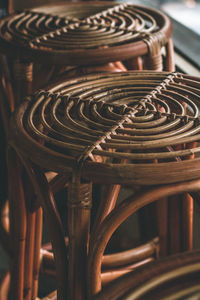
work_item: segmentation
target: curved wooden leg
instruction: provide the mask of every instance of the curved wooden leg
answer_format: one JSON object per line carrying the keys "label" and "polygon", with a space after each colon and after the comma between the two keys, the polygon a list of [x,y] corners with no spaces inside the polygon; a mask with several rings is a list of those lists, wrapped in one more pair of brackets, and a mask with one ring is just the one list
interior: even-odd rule
{"label": "curved wooden leg", "polygon": [[[183,251],[187,251],[192,250],[193,246],[193,219],[194,215],[193,208],[194,210],[193,203],[193,199],[191,195],[187,193],[186,192],[183,196],[182,203],[182,222],[183,226],[182,231],[182,247]],[[191,149],[197,146],[197,143],[195,142],[193,143],[184,144],[186,149]],[[193,159],[196,157],[194,156],[196,155],[192,154],[185,159]],[[187,110],[187,107],[184,109]]]}
{"label": "curved wooden leg", "polygon": [[144,192],[136,196],[134,200],[133,200],[132,196],[126,199],[107,216],[101,225],[98,232],[96,232],[95,236],[91,236],[90,245],[90,250],[88,255],[87,276],[87,289],[89,298],[101,290],[101,266],[103,254],[106,246],[109,240],[114,232],[120,225],[123,222],[133,213],[134,213],[141,208],[164,197],[168,197],[173,195],[180,194],[185,192],[198,191],[200,188],[200,180],[195,180],[177,184],[165,185],[160,187],[150,188]]}
{"label": "curved wooden leg", "polygon": [[192,250],[193,246],[193,199],[190,194],[186,193],[183,196],[182,203],[182,207],[183,211],[182,216],[182,222],[183,226],[182,233],[183,233],[182,240],[182,247],[183,251],[187,251]]}
{"label": "curved wooden leg", "polygon": [[92,200],[92,183],[80,183],[77,179],[77,181],[69,183],[68,190],[68,223],[69,245],[69,298],[70,300],[74,299],[79,300],[85,299],[86,291],[85,292],[86,282],[86,264],[89,240],[90,220]]}
{"label": "curved wooden leg", "polygon": [[133,58],[132,58],[126,61],[125,63],[128,70],[143,70],[143,65],[142,58],[140,57],[135,57]]}
{"label": "curved wooden leg", "polygon": [[10,148],[8,150],[8,166],[9,186],[8,190],[9,194],[10,224],[10,229],[11,247],[14,251],[13,252],[13,257],[11,263],[11,268],[10,275],[11,273],[10,288],[10,292],[9,299],[12,300],[14,299],[19,300],[23,299],[24,283],[24,266],[25,248],[26,230],[27,226],[26,217],[26,209],[24,193],[22,180],[21,165],[14,150]]}
{"label": "curved wooden leg", "polygon": [[95,220],[92,231],[95,232],[108,214],[110,213],[115,206],[119,193],[121,185],[110,185],[109,186],[105,186],[105,189],[102,197],[100,203]]}
{"label": "curved wooden leg", "polygon": [[66,300],[68,292],[68,271],[67,273],[68,268],[67,249],[65,241],[64,232],[60,218],[58,213],[53,195],[51,191],[47,180],[45,176],[41,170],[33,165],[27,160],[18,153],[22,162],[26,169],[27,174],[28,174],[33,185],[34,189],[43,208],[53,248],[54,255],[56,268],[57,286],[57,296],[58,300]]}
{"label": "curved wooden leg", "polygon": [[173,254],[179,252],[181,249],[181,197],[175,196],[171,196],[173,197],[169,197],[169,242],[169,254]]}
{"label": "curved wooden leg", "polygon": [[41,207],[39,208],[38,208],[36,212],[35,233],[34,253],[33,271],[33,275],[32,294],[32,299],[36,299],[38,294],[38,283],[40,264],[40,253],[42,237],[42,233],[43,217],[43,211]]}
{"label": "curved wooden leg", "polygon": [[175,71],[175,65],[174,52],[174,48],[172,39],[169,39],[169,40],[165,48],[166,50],[166,71],[173,72]]}
{"label": "curved wooden leg", "polygon": [[25,255],[24,270],[24,299],[27,300],[31,300],[32,296],[32,292],[33,272],[33,262],[35,253],[34,252],[35,232],[35,225],[36,213],[34,212],[28,212],[27,215],[27,224],[26,243]]}
{"label": "curved wooden leg", "polygon": [[157,228],[160,244],[160,252],[159,252],[161,257],[166,256],[168,252],[168,199],[164,197],[165,198],[160,199],[156,202],[157,216]]}

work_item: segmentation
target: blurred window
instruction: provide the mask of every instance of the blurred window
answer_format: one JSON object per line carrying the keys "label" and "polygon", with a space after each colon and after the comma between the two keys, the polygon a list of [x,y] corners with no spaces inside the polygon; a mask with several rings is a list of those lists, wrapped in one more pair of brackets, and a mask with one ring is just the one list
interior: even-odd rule
{"label": "blurred window", "polygon": [[[177,53],[181,54],[187,60],[190,62],[200,71],[200,0],[136,0],[137,3],[143,4],[147,6],[150,6],[163,11],[165,13],[172,19],[173,23],[173,39],[174,43]],[[135,0],[131,1],[128,1],[134,3]]]}
{"label": "blurred window", "polygon": [[7,14],[8,6],[8,0],[0,0],[0,18],[6,15]]}
{"label": "blurred window", "polygon": [[199,35],[200,35],[200,0],[179,0],[175,1],[169,0],[160,0],[160,5],[163,10],[164,11],[170,16],[185,26],[189,28],[195,32]]}

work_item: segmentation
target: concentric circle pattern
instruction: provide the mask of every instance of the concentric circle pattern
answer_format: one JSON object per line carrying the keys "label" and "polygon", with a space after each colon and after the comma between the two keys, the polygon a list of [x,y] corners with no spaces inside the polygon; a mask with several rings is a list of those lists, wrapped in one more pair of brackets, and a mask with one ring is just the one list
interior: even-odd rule
{"label": "concentric circle pattern", "polygon": [[50,155],[63,157],[67,167],[80,166],[89,163],[107,166],[122,165],[131,165],[138,169],[142,166],[154,167],[171,163],[183,163],[187,161],[194,161],[194,157],[198,159],[200,149],[199,145],[200,133],[200,79],[176,73],[126,72],[124,73],[116,73],[96,75],[83,77],[62,83],[48,90],[42,90],[34,95],[32,101],[26,103],[27,109],[23,105],[17,115],[17,131],[21,131],[18,137],[19,141],[21,136],[28,141],[27,148],[41,147],[44,154],[50,153]]}
{"label": "concentric circle pattern", "polygon": [[153,34],[158,38],[161,45],[166,42],[167,37],[166,31],[168,26],[165,21],[169,19],[158,11],[144,7],[130,4],[115,4],[107,2],[90,2],[86,4],[79,3],[62,5],[49,10],[48,14],[44,11],[48,11],[48,7],[35,9],[16,14],[0,21],[0,37],[2,41],[13,42],[34,49],[53,49],[59,51],[63,51],[77,49],[90,49],[102,47],[108,47],[125,44],[146,39]]}

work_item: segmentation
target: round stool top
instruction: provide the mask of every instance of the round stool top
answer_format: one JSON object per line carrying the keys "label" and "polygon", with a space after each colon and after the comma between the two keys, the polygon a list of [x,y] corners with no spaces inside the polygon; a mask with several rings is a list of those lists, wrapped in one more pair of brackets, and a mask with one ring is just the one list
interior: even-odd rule
{"label": "round stool top", "polygon": [[169,18],[157,10],[137,5],[106,2],[95,2],[62,3],[56,6],[48,6],[40,7],[14,14],[0,20],[0,48],[2,52],[14,57],[18,56],[22,58],[43,63],[49,63],[79,65],[103,63],[112,61],[123,60],[136,56],[146,54],[157,45],[161,46],[165,45],[172,32],[172,27]]}
{"label": "round stool top", "polygon": [[44,167],[61,172],[70,172],[79,170],[84,178],[100,182],[134,182],[140,184],[154,184],[176,182],[198,178],[200,173],[200,161],[199,156],[200,148],[198,144],[200,137],[200,118],[199,114],[200,102],[200,79],[178,73],[156,72],[124,72],[122,73],[112,73],[81,77],[57,85],[48,89],[40,91],[32,96],[32,100],[23,103],[18,110],[12,123],[14,142],[20,150],[32,160]]}

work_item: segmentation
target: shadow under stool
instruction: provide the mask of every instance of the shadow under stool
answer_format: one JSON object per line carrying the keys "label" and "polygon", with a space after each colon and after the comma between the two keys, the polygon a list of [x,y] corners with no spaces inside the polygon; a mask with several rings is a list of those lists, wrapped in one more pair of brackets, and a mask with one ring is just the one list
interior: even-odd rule
{"label": "shadow under stool", "polygon": [[[172,197],[174,201],[178,199],[186,205],[192,201],[191,193],[199,191],[199,119],[200,79],[178,73],[154,72],[131,72],[96,74],[69,80],[39,91],[25,101],[16,111],[11,121],[9,144],[11,153],[13,146],[25,168],[34,190],[38,197],[38,206],[42,205],[46,217],[48,229],[51,235],[57,277],[58,299],[86,299],[101,291],[101,267],[105,248],[113,233],[129,216],[148,204],[161,201],[165,198]],[[164,236],[159,227],[162,221],[158,215],[158,233],[161,249],[169,248],[173,245],[181,243],[182,248],[191,246],[193,225],[191,211],[185,210],[176,227],[174,227],[174,216],[168,215],[168,230]],[[44,175],[47,170],[57,173],[57,180],[66,182],[68,186],[68,250],[59,215],[57,212],[51,186]],[[107,186],[107,195],[102,200],[93,226],[90,230],[90,221],[92,201],[92,186],[95,182]],[[125,185],[132,189],[133,193],[115,208],[119,187]]]}

